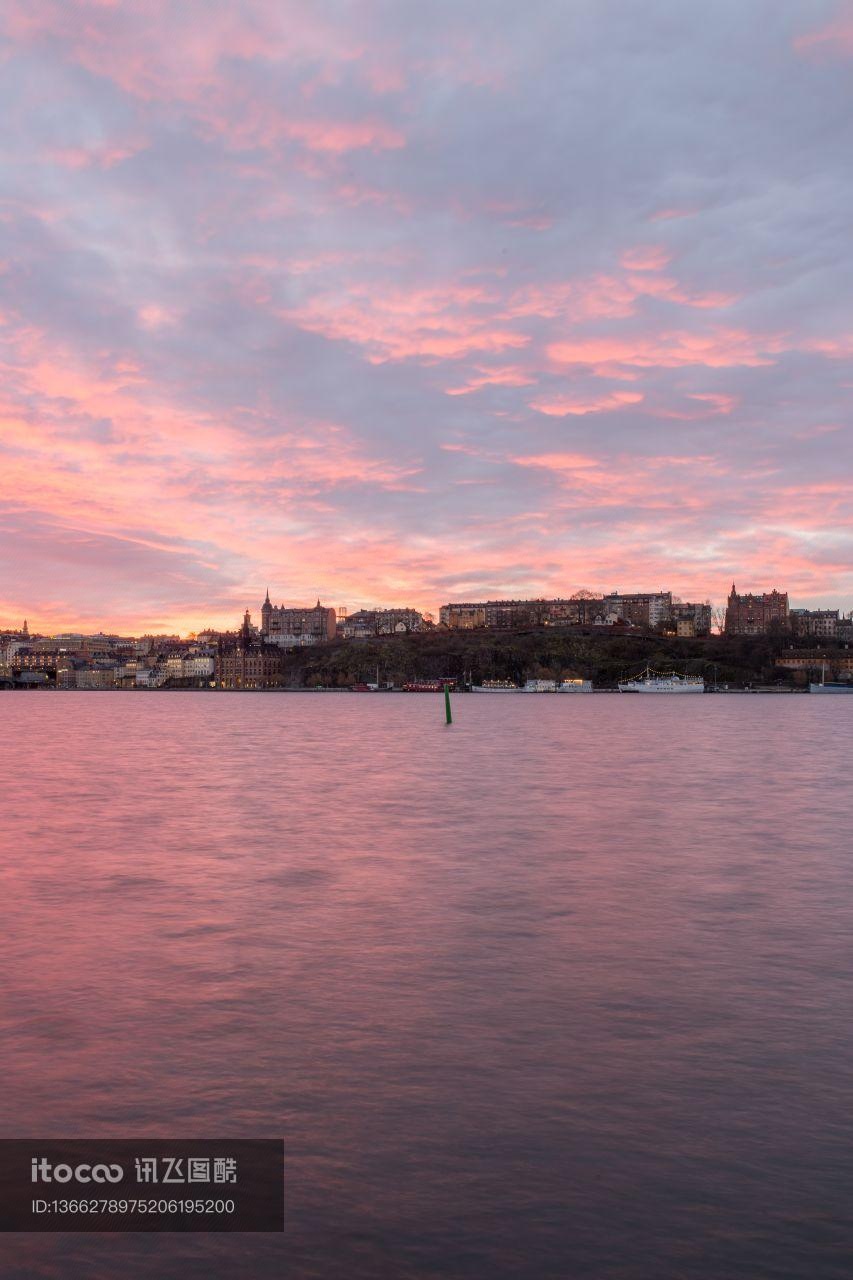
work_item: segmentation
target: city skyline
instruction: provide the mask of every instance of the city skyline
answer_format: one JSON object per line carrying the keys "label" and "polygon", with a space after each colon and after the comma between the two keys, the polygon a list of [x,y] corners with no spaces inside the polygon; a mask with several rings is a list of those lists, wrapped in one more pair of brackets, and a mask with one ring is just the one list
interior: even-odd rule
{"label": "city skyline", "polygon": [[136,10],[102,1],[10,0],[1,19],[6,129],[0,277],[0,518],[4,547],[0,618],[41,628],[178,631],[229,626],[273,584],[277,600],[437,609],[444,600],[566,596],[579,589],[676,589],[683,598],[724,604],[733,576],[744,590],[785,589],[802,607],[852,607],[853,547],[849,405],[853,374],[850,247],[853,9],[827,0],[795,0],[782,11],[757,0],[724,0],[703,10],[664,0],[650,12],[601,0],[483,8],[471,0],[430,6],[344,5],[153,3]]}
{"label": "city skyline", "polygon": [[[666,618],[673,620],[676,610],[683,610],[703,611],[705,632],[722,631],[724,618],[733,604],[752,610],[753,605],[770,605],[775,612],[781,604],[790,616],[815,617],[832,614],[837,618],[853,620],[853,612],[837,601],[826,608],[806,606],[801,602],[789,603],[789,592],[776,589],[739,591],[733,581],[724,604],[707,598],[690,601],[668,589],[660,588],[656,591],[617,590],[592,592],[587,590],[553,597],[530,597],[492,598],[477,605],[467,601],[449,601],[435,608],[417,611],[399,601],[394,605],[360,604],[353,607],[316,600],[316,604],[272,599],[268,586],[260,606],[247,605],[239,621],[231,617],[223,627],[196,621],[176,633],[192,638],[207,633],[234,633],[247,624],[264,634],[271,630],[277,633],[287,631],[286,615],[313,616],[318,640],[327,628],[326,614],[337,620],[338,635],[346,634],[347,621],[371,613],[388,617],[416,616],[429,626],[445,626],[445,614],[486,607],[568,605],[577,602],[585,606],[600,606],[598,621],[607,623],[610,610],[629,621],[636,622],[631,605],[642,602],[646,610],[646,625],[653,622],[648,602],[662,601]],[[57,637],[86,634],[86,629],[69,625],[41,631],[35,618],[31,627],[29,615],[20,623],[0,617],[0,634]],[[143,625],[131,634],[153,637],[165,634],[163,629]],[[116,629],[101,625],[89,631],[91,635],[119,634]],[[582,626],[595,620],[584,611],[573,622]],[[472,624],[456,620],[448,624],[451,629]],[[487,628],[497,625],[484,619],[474,625]],[[571,621],[559,621],[555,615],[551,620],[554,625],[572,625]],[[624,602],[629,608],[619,609],[618,602]],[[334,638],[333,625],[328,638]]]}

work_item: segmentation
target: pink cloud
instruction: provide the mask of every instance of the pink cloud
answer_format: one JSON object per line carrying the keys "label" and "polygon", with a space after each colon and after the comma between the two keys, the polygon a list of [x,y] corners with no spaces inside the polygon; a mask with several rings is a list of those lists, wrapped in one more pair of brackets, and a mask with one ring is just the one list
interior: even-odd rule
{"label": "pink cloud", "polygon": [[688,398],[698,401],[708,403],[715,413],[726,414],[731,413],[738,403],[737,397],[720,393],[690,393]]}
{"label": "pink cloud", "polygon": [[508,219],[508,226],[528,229],[538,231],[548,231],[554,224],[554,220],[546,215],[529,214]]}
{"label": "pink cloud", "polygon": [[297,142],[313,153],[338,156],[351,151],[366,150],[378,151],[399,149],[405,146],[405,136],[398,130],[377,118],[356,120],[296,117],[281,112],[255,99],[236,102],[225,97],[218,111],[204,110],[203,117],[206,132],[221,138],[230,149],[243,150],[256,148],[275,149],[285,142]]}
{"label": "pink cloud", "polygon": [[484,286],[451,283],[423,289],[380,288],[366,285],[351,286],[344,298],[338,293],[314,294],[299,306],[280,311],[281,318],[332,340],[345,340],[365,348],[370,363],[416,358],[425,360],[456,359],[475,353],[501,353],[507,350],[525,347],[530,340],[527,335],[496,325],[488,314],[481,314],[482,307],[490,301],[491,294]]}
{"label": "pink cloud", "polygon": [[497,386],[520,387],[534,384],[537,380],[530,372],[516,365],[489,367],[475,365],[475,374],[471,375],[463,385],[445,388],[445,394],[452,396],[468,395],[487,386]]}
{"label": "pink cloud", "polygon": [[539,398],[530,402],[530,407],[545,415],[563,417],[568,415],[581,416],[622,408],[639,403],[645,399],[641,393],[615,391],[593,398],[562,395]]}
{"label": "pink cloud", "polygon": [[[649,251],[640,256],[638,251],[637,261],[643,264],[627,274],[600,274],[568,280],[526,286],[511,291],[498,314],[502,318],[514,319],[529,316],[570,319],[574,321],[627,318],[637,313],[639,303],[643,297],[654,297],[682,306],[701,309],[713,309],[727,306],[735,300],[735,295],[719,291],[702,293],[685,288],[672,278],[657,274],[665,259]],[[630,251],[622,256],[623,264],[633,259]]]}
{"label": "pink cloud", "polygon": [[707,332],[670,331],[653,336],[582,338],[577,340],[552,343],[547,348],[548,357],[557,365],[591,365],[604,374],[612,366],[631,366],[639,368],[675,368],[693,365],[712,367],[750,366],[755,367],[775,364],[774,356],[790,348],[792,344],[786,336],[753,334],[743,330],[717,328]]}
{"label": "pink cloud", "polygon": [[[10,0],[6,30],[21,44],[61,39],[66,57],[94,75],[109,79],[127,94],[146,104],[157,102],[181,109],[206,137],[219,137],[229,149],[276,149],[288,141],[320,156],[339,156],[352,151],[400,149],[406,143],[401,131],[381,118],[330,117],[311,109],[303,94],[303,110],[283,112],[257,83],[247,92],[234,69],[236,63],[280,64],[293,68],[320,65],[319,79],[332,86],[345,66],[358,63],[365,51],[342,24],[308,6],[213,7],[190,0],[176,8],[163,0],[150,0],[144,14],[134,15],[117,5],[97,5],[81,23],[72,8],[56,0]],[[57,160],[68,167],[108,166],[128,157],[123,148],[101,156],[98,148],[72,147],[58,150]],[[374,47],[367,76],[378,74],[382,51]]]}
{"label": "pink cloud", "polygon": [[657,271],[662,269],[672,260],[672,255],[661,246],[640,246],[624,251],[620,258],[621,265],[628,270],[635,271]]}
{"label": "pink cloud", "polygon": [[807,341],[803,344],[803,348],[823,355],[831,359],[848,359],[853,357],[853,334],[845,334],[834,338],[824,339],[818,339]]}
{"label": "pink cloud", "polygon": [[700,211],[693,207],[667,207],[657,211],[648,217],[650,222],[674,220],[693,216]]}
{"label": "pink cloud", "polygon": [[165,327],[175,326],[181,320],[181,313],[174,309],[151,303],[141,307],[137,313],[141,324],[145,329],[156,330]]}
{"label": "pink cloud", "polygon": [[628,285],[636,291],[637,296],[646,296],[658,298],[677,304],[700,309],[718,309],[730,305],[737,300],[737,295],[719,292],[696,293],[685,289],[673,278],[656,275],[628,276]]}
{"label": "pink cloud", "polygon": [[122,142],[106,143],[87,146],[52,149],[48,155],[51,161],[65,168],[75,170],[92,168],[108,170],[146,149],[147,144],[144,140]]}
{"label": "pink cloud", "polygon": [[512,291],[498,313],[501,318],[515,319],[533,316],[544,318],[561,317],[574,320],[601,318],[623,318],[633,314],[638,293],[624,278],[601,274],[590,277],[523,286]]}
{"label": "pink cloud", "polygon": [[793,39],[793,49],[802,56],[820,57],[827,59],[837,58],[841,59],[853,57],[853,5],[848,3],[841,6],[835,19],[827,24]]}
{"label": "pink cloud", "polygon": [[652,411],[655,416],[662,418],[689,421],[696,421],[715,416],[726,416],[731,414],[738,403],[738,397],[721,393],[687,393],[686,399],[697,402],[702,406],[696,409],[675,407],[671,405],[655,407]]}

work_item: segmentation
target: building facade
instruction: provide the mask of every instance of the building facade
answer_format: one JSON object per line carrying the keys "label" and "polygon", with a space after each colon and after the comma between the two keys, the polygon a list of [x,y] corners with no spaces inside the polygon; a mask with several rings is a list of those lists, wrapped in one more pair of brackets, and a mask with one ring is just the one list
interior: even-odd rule
{"label": "building facade", "polygon": [[828,679],[845,681],[853,679],[853,651],[846,649],[808,649],[800,650],[792,648],[786,650],[775,659],[775,667],[792,672],[808,672],[816,679],[821,675]]}
{"label": "building facade", "polygon": [[817,636],[823,638],[834,638],[838,634],[840,621],[839,610],[823,610],[791,609],[789,613],[789,619],[792,632],[796,636]]}
{"label": "building facade", "polygon": [[424,628],[424,616],[414,609],[404,608],[393,608],[378,610],[359,610],[338,621],[338,632],[347,638],[354,639],[364,639],[376,636],[418,632]]}
{"label": "building facade", "polygon": [[560,625],[565,626],[604,622],[604,603],[601,598],[570,598],[515,600],[499,600],[445,604],[439,609],[439,623],[450,629],[513,629],[534,626]]}
{"label": "building facade", "polygon": [[675,625],[676,633],[680,636],[705,636],[710,634],[712,625],[712,607],[710,603],[696,603],[676,601],[671,604],[670,619]]}
{"label": "building facade", "polygon": [[241,629],[237,637],[220,637],[217,647],[214,679],[217,687],[227,689],[257,689],[281,687],[285,681],[285,655],[282,647],[253,632],[249,614],[247,609]]}
{"label": "building facade", "polygon": [[789,609],[787,593],[781,593],[776,590],[762,594],[738,594],[733,582],[726,610],[724,629],[727,634],[753,635],[764,634],[775,628],[787,629],[789,625]]}
{"label": "building facade", "polygon": [[335,608],[323,607],[319,599],[313,608],[292,608],[284,606],[272,606],[268,589],[261,610],[261,635],[270,644],[286,647],[320,643],[335,639],[337,627]]}
{"label": "building facade", "polygon": [[646,629],[651,629],[669,622],[672,616],[672,594],[668,591],[654,593],[634,593],[626,594],[615,592],[603,598],[605,616],[612,616]]}
{"label": "building facade", "polygon": [[465,630],[476,629],[485,627],[485,604],[460,603],[458,604],[447,604],[440,607],[439,614],[439,624],[450,629],[461,629]]}

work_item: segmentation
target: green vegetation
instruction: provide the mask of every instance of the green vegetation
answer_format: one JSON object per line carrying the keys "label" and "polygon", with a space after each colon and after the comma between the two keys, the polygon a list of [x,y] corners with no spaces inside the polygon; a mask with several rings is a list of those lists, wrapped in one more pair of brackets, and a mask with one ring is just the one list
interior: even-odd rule
{"label": "green vegetation", "polygon": [[584,677],[601,687],[613,686],[624,675],[634,674],[647,665],[740,686],[752,683],[794,683],[792,676],[774,667],[775,658],[792,643],[790,636],[715,636],[687,639],[648,634],[607,633],[551,628],[516,631],[431,632],[378,638],[367,641],[340,641],[287,653],[287,682],[290,687],[345,687],[361,681],[374,681],[378,666],[380,681],[398,684],[417,679],[463,678],[469,673],[474,684],[486,679],[510,679],[520,683],[529,678]]}

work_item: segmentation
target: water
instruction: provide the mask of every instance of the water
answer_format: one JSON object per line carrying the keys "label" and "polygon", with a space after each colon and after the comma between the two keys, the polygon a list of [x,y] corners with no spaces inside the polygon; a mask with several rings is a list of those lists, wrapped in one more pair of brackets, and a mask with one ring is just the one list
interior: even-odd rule
{"label": "water", "polygon": [[853,1244],[853,880],[851,869],[853,702],[829,698],[456,697],[454,726],[445,727],[440,695],[15,693],[0,694],[2,786],[2,1131],[5,1136],[284,1136],[287,1151],[286,1232],[281,1236],[7,1236],[1,1241],[3,1278],[300,1277],[594,1277],[598,1279],[849,1277]]}

